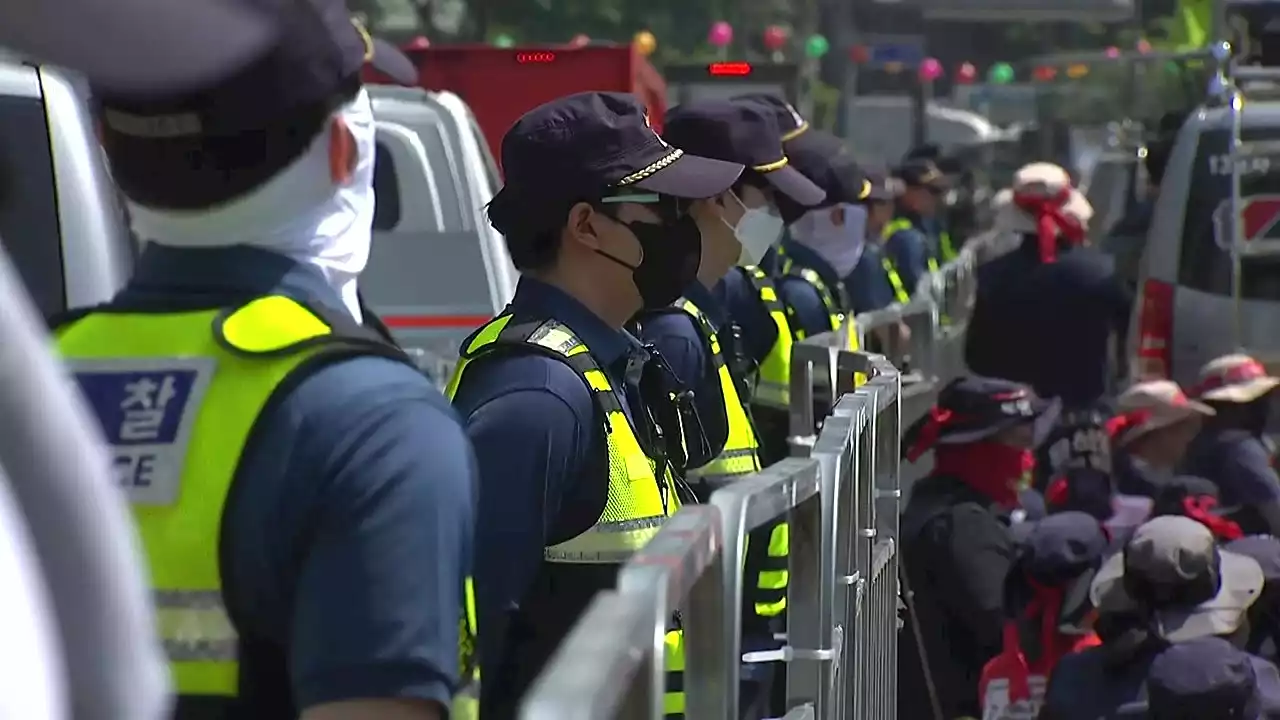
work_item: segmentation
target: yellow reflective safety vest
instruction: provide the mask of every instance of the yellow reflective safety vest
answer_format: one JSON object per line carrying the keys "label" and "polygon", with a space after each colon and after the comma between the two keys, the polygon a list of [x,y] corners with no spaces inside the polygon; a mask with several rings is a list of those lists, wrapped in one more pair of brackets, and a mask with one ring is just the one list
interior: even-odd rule
{"label": "yellow reflective safety vest", "polygon": [[[887,224],[883,231],[883,238],[886,240],[898,232],[915,228],[914,222],[906,218],[900,217],[894,219]],[[927,263],[928,271],[935,274],[939,269],[939,264],[937,258],[933,252],[928,252]]]}
{"label": "yellow reflective safety vest", "polygon": [[759,368],[754,386],[752,401],[766,407],[787,410],[790,403],[790,376],[791,352],[794,336],[784,307],[772,281],[765,271],[754,265],[741,268],[769,313],[776,327],[777,339]]}
{"label": "yellow reflective safety vest", "polygon": [[[702,467],[690,470],[688,475],[691,480],[702,480],[713,490],[760,470],[761,466],[758,454],[758,442],[747,408],[740,398],[721,349],[716,331],[706,314],[691,301],[683,298],[676,305],[694,318],[708,342],[719,378],[725,404],[728,432],[724,450],[719,457]],[[758,576],[755,592],[747,591],[744,596],[748,611],[762,617],[774,617],[785,611],[788,569],[789,529],[783,520],[766,526],[751,534],[747,551],[747,566]]]}
{"label": "yellow reflective safety vest", "polygon": [[735,479],[761,470],[757,451],[759,445],[746,407],[741,399],[720,345],[716,330],[705,313],[690,300],[682,298],[675,304],[693,318],[707,341],[725,405],[728,433],[725,445],[720,455],[702,467],[691,469],[687,474],[690,479],[699,479],[716,489]]}
{"label": "yellow reflective safety vest", "polygon": [[[224,606],[219,558],[220,527],[225,503],[237,476],[241,455],[253,439],[254,426],[279,389],[289,387],[328,362],[367,354],[413,363],[400,351],[357,324],[349,315],[318,312],[284,296],[263,296],[233,308],[179,312],[90,311],[70,318],[55,330],[58,348],[96,411],[109,443],[117,476],[130,500],[148,563],[160,634],[179,696],[231,699],[239,693],[239,638]],[[475,638],[475,608],[469,581],[464,589],[460,642],[461,677],[473,677]]]}
{"label": "yellow reflective safety vest", "polygon": [[[658,533],[663,522],[680,508],[675,479],[668,465],[659,479],[657,463],[645,453],[632,423],[623,410],[624,402],[605,371],[599,366],[588,348],[568,326],[555,320],[543,319],[516,322],[512,314],[503,314],[489,321],[466,340],[445,394],[453,400],[469,367],[479,359],[499,349],[541,353],[565,362],[582,377],[604,419],[600,435],[606,446],[609,474],[606,504],[595,524],[579,535],[544,548],[544,561],[550,563],[607,565],[619,567]],[[684,666],[682,633],[674,629],[667,633],[668,687],[676,689],[665,694],[664,708],[668,717],[683,717],[684,706],[681,674]]]}

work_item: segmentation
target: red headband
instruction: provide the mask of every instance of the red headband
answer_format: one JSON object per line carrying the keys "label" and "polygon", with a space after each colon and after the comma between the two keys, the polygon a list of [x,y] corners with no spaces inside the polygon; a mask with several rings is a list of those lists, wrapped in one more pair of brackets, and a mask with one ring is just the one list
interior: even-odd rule
{"label": "red headband", "polygon": [[906,459],[910,462],[914,462],[921,456],[933,448],[936,444],[942,429],[950,422],[954,415],[952,411],[935,406],[930,409],[928,418],[920,429],[916,439],[906,454]]}
{"label": "red headband", "polygon": [[1068,215],[1062,210],[1071,197],[1071,188],[1065,187],[1054,195],[1047,198],[1041,195],[1014,192],[1013,201],[1016,206],[1033,217],[1036,221],[1041,262],[1050,263],[1056,261],[1057,239],[1060,234],[1071,244],[1079,244],[1085,241],[1085,230],[1082,224],[1077,218]]}

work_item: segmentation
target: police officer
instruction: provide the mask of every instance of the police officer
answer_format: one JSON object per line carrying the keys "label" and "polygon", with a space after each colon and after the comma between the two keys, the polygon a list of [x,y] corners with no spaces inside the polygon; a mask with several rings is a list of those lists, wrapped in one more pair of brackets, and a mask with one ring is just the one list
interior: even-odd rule
{"label": "police officer", "polygon": [[[848,294],[839,275],[829,270],[821,258],[816,258],[805,248],[795,248],[788,236],[783,244],[771,248],[761,264],[773,277],[790,321],[794,341],[838,328],[850,309]],[[820,185],[831,182],[828,165],[833,157],[841,157],[851,168],[854,164],[844,143],[835,136],[810,127],[790,104],[773,95],[763,94],[748,94],[734,99],[738,102],[757,104],[773,113],[783,131],[784,147],[797,170]],[[788,225],[811,208],[782,196],[777,202],[784,222]]]}
{"label": "police officer", "polygon": [[1029,387],[1002,380],[969,376],[955,380],[941,390],[936,406],[903,435],[904,458],[913,463],[927,452],[934,452],[934,470],[915,484],[902,519],[903,559],[911,599],[910,628],[903,637],[916,639],[906,643],[899,657],[899,705],[901,717],[922,718],[937,716],[931,707],[935,700],[945,718],[979,715],[978,682],[983,665],[1001,650],[1005,580],[1014,559],[1014,541],[1008,527],[1008,513],[1018,504],[1018,485],[1035,464],[1031,450],[1053,419],[1053,404],[1036,397]]}
{"label": "police officer", "polygon": [[871,187],[865,202],[867,213],[866,246],[860,259],[853,271],[845,280],[845,286],[849,289],[854,313],[867,312],[883,308],[895,302],[905,305],[910,301],[910,292],[884,248],[884,230],[892,220],[896,193],[894,179],[881,169],[869,168],[866,172],[866,177]]}
{"label": "police officer", "polygon": [[895,211],[895,218],[882,229],[886,250],[909,293],[913,293],[920,280],[927,272],[936,272],[940,265],[940,237],[934,224],[939,205],[948,188],[946,177],[931,160],[909,160],[898,169],[897,176],[903,185]]}
{"label": "police officer", "polygon": [[[704,101],[679,106],[667,114],[663,135],[671,144],[699,155],[742,164],[747,168],[732,189],[715,200],[722,222],[705,229],[699,280],[691,285],[673,309],[642,313],[643,339],[652,342],[667,360],[675,374],[691,383],[704,426],[710,413],[725,425],[725,441],[715,457],[690,469],[689,478],[700,500],[706,501],[714,490],[761,469],[758,438],[743,394],[747,381],[727,359],[721,338],[728,323],[724,310],[710,290],[740,259],[753,266],[781,236],[783,224],[772,198],[779,192],[803,205],[816,205],[826,193],[789,164],[773,114],[756,105],[723,101]],[[779,621],[786,606],[788,531],[781,521],[761,527],[751,534],[747,558],[747,578],[754,583],[744,595],[743,640],[747,652],[776,648],[773,631],[785,629]],[[775,666],[744,667],[744,696],[741,706],[746,717],[767,716],[768,686]],[[720,407],[705,409],[699,398],[709,399]]]}
{"label": "police officer", "polygon": [[[473,460],[461,428],[441,395],[401,351],[361,325],[355,283],[370,249],[375,120],[358,74],[376,46],[336,2],[315,0],[292,5],[271,51],[228,79],[186,93],[142,93],[104,84],[93,88],[103,145],[145,248],[129,285],[109,302],[56,321],[58,344],[113,448],[114,469],[134,507],[150,569],[160,627],[180,698],[176,717],[445,718],[460,679],[459,644],[472,645],[465,590],[471,554]],[[408,81],[411,67],[402,59],[384,70]]]}
{"label": "police officer", "polygon": [[[698,157],[671,146],[655,134],[641,105],[630,94],[593,92],[568,96],[529,111],[506,134],[501,147],[506,184],[489,206],[490,221],[505,237],[513,262],[522,274],[514,299],[504,311],[464,341],[449,391],[477,450],[481,476],[477,541],[477,590],[482,636],[482,716],[488,720],[514,718],[518,702],[596,593],[614,586],[619,568],[685,502],[676,429],[655,422],[667,399],[656,369],[636,339],[621,329],[639,310],[668,307],[698,278],[703,230],[722,224],[720,199],[744,171],[742,164]],[[675,684],[666,699],[669,716],[683,714],[683,695]],[[679,633],[670,633],[669,670],[680,670]]]}
{"label": "police officer", "polygon": [[850,275],[865,250],[867,209],[865,203],[871,191],[870,183],[841,140],[827,133],[812,131],[789,143],[788,152],[795,166],[827,192],[826,200],[814,209],[783,201],[782,206],[783,219],[788,223],[788,237],[781,249],[777,281],[793,314],[793,329],[799,328],[804,334],[798,338],[837,328],[853,307],[844,279]]}

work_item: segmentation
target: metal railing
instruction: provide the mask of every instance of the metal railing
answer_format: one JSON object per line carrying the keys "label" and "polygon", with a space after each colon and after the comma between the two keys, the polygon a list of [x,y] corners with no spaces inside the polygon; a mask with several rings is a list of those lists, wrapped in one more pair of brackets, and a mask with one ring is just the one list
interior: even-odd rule
{"label": "metal railing", "polygon": [[[963,253],[907,306],[859,316],[838,331],[810,338],[794,346],[791,382],[792,457],[714,492],[708,504],[683,507],[620,571],[616,589],[597,596],[524,699],[521,720],[656,720],[664,716],[665,636],[676,615],[684,632],[686,718],[737,718],[742,663],[779,660],[785,668],[787,720],[894,720],[897,716],[898,581],[899,517],[904,480],[899,463],[899,438],[904,427],[933,403],[938,389],[963,367],[940,352],[943,343],[961,343],[973,292],[971,254]],[[781,650],[744,654],[742,644],[743,558],[750,532],[785,517],[790,528],[787,628]],[[847,351],[849,333],[869,334],[904,322],[912,332],[885,355]],[[832,407],[817,406],[815,399],[838,398]],[[891,358],[912,368],[910,374],[900,373]],[[868,380],[855,388],[855,374],[864,374]]]}

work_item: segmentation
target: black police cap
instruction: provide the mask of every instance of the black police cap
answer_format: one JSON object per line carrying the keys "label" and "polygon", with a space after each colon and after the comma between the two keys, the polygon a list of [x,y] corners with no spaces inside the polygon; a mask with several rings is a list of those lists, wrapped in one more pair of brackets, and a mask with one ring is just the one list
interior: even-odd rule
{"label": "black police cap", "polygon": [[673,145],[701,156],[742,164],[760,175],[773,186],[801,205],[814,207],[824,199],[826,192],[789,165],[789,160],[783,149],[781,134],[773,115],[760,105],[719,100],[706,100],[684,104],[672,109],[665,119],[663,137]]}
{"label": "black police cap", "polygon": [[934,161],[925,159],[908,160],[900,166],[897,172],[898,178],[909,187],[925,187],[937,190],[941,190],[947,188],[947,178]]}
{"label": "black police cap", "polygon": [[759,92],[742,94],[731,98],[731,102],[751,103],[761,105],[774,115],[782,135],[784,143],[788,142],[805,133],[810,127],[808,123],[791,104],[779,97],[769,93]]}
{"label": "black police cap", "polygon": [[565,204],[635,190],[690,199],[712,198],[730,188],[742,173],[744,165],[689,154],[667,143],[653,130],[645,108],[630,93],[588,92],[566,96],[540,106],[523,115],[503,137],[501,155],[506,183],[490,206],[490,220],[500,232],[508,233],[521,215],[520,221],[549,227],[556,221],[548,215],[562,213]]}
{"label": "black police cap", "polygon": [[826,192],[825,205],[866,202],[872,191],[871,185],[845,143],[836,136],[823,130],[812,129],[787,143],[787,152],[793,167],[816,184]]}
{"label": "black police cap", "polygon": [[83,73],[96,82],[131,91],[164,92],[195,87],[226,77],[241,69],[267,49],[282,29],[271,9],[252,6],[245,0],[13,0],[0,9],[0,45],[36,60],[65,66]]}
{"label": "black police cap", "polygon": [[869,167],[864,170],[864,176],[870,185],[870,191],[866,200],[885,202],[894,200],[896,196],[894,185],[895,181],[884,168],[876,167]]}
{"label": "black police cap", "polygon": [[374,40],[359,22],[352,18],[341,0],[293,0],[280,6],[279,0],[254,0],[255,7],[272,8],[280,31],[265,53],[230,77],[180,93],[139,92],[101,83],[93,84],[94,101],[101,120],[103,144],[112,163],[115,178],[127,196],[144,205],[178,209],[197,209],[225,202],[259,185],[302,154],[332,112],[356,95],[360,87],[360,72],[366,61],[388,76],[410,83],[417,79],[411,63],[390,45]]}

